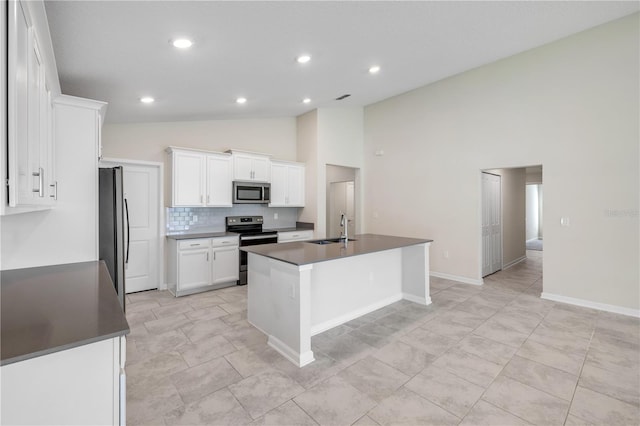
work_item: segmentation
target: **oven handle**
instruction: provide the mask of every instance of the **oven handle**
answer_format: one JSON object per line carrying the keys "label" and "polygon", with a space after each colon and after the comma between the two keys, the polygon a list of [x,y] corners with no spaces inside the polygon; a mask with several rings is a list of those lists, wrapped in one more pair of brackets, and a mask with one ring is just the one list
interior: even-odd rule
{"label": "oven handle", "polygon": [[255,240],[264,239],[271,239],[276,237],[277,235],[278,234],[275,234],[271,235],[266,235],[246,236],[240,236],[240,240],[243,241]]}

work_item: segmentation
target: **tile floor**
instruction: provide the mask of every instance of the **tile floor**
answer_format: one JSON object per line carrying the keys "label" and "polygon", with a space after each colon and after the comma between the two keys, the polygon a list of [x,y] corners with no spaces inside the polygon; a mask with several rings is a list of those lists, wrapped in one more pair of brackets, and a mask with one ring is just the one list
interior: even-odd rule
{"label": "tile floor", "polygon": [[335,328],[311,339],[316,361],[300,370],[266,345],[266,337],[246,322],[246,287],[235,287],[176,299],[163,290],[128,295],[127,316],[132,329],[128,339],[127,380],[127,420],[131,425],[226,425],[245,424],[268,425],[431,425],[518,425],[523,424],[562,425],[640,425],[640,320],[539,299],[542,286],[541,252],[529,251],[527,261],[486,278],[484,286],[467,285],[436,278],[431,279],[432,305],[427,307],[402,301]]}

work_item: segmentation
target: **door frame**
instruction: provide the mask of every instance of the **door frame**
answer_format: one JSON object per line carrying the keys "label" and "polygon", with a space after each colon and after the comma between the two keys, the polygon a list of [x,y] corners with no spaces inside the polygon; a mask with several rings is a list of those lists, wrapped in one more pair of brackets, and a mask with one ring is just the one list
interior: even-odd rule
{"label": "door frame", "polygon": [[99,162],[99,166],[113,166],[122,165],[154,167],[158,169],[158,234],[159,246],[157,262],[160,272],[158,290],[166,290],[167,288],[165,265],[165,225],[164,192],[164,163],[158,162],[107,157],[102,157]]}

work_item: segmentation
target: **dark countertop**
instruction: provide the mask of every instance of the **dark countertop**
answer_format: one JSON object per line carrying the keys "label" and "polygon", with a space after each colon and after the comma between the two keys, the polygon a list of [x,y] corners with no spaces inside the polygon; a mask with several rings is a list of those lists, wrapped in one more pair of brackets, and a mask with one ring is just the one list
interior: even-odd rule
{"label": "dark countertop", "polygon": [[264,229],[264,231],[279,232],[290,232],[303,231],[307,231],[309,230],[314,231],[314,225],[313,223],[303,222],[296,222],[296,226],[292,227],[266,229]]}
{"label": "dark countertop", "polygon": [[234,236],[238,236],[237,233],[221,231],[221,232],[210,231],[210,232],[205,231],[205,232],[190,233],[186,232],[187,233],[181,233],[167,234],[166,237],[170,239],[181,240],[186,239],[209,238],[221,237]]}
{"label": "dark countertop", "polygon": [[117,297],[115,288],[103,260],[78,263],[2,271],[0,275],[1,287],[1,317],[0,324],[1,356],[0,365],[5,365],[127,334],[129,333],[129,326]]}
{"label": "dark countertop", "polygon": [[266,244],[254,246],[243,247],[239,249],[249,253],[254,253],[298,266],[343,258],[410,246],[419,244],[432,242],[432,240],[370,234],[361,234],[353,237],[355,241],[349,241],[346,247],[343,243],[336,243],[321,245],[308,242],[291,242],[275,244]]}

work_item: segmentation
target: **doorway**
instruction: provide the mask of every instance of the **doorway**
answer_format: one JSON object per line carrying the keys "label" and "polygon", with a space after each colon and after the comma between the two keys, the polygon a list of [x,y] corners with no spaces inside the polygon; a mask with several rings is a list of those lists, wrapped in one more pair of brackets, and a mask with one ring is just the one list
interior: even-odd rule
{"label": "doorway", "polygon": [[345,182],[334,182],[330,183],[330,200],[328,206],[329,213],[327,218],[328,222],[328,236],[333,237],[340,236],[344,229],[340,226],[341,216],[344,213],[348,222],[349,235],[353,236],[355,228],[355,181],[347,181]]}
{"label": "doorway", "polygon": [[356,234],[357,225],[357,188],[356,177],[357,169],[340,166],[327,165],[326,220],[326,233],[327,237],[338,237],[342,234],[343,229],[340,225],[342,213],[346,216],[348,231],[350,237]]}
{"label": "doorway", "polygon": [[162,164],[124,160],[104,159],[99,165],[112,167],[123,166],[123,187],[129,226],[128,243],[128,260],[125,264],[126,293],[130,293],[160,288],[163,275],[162,248],[163,244],[160,228],[162,211],[161,194]]}

